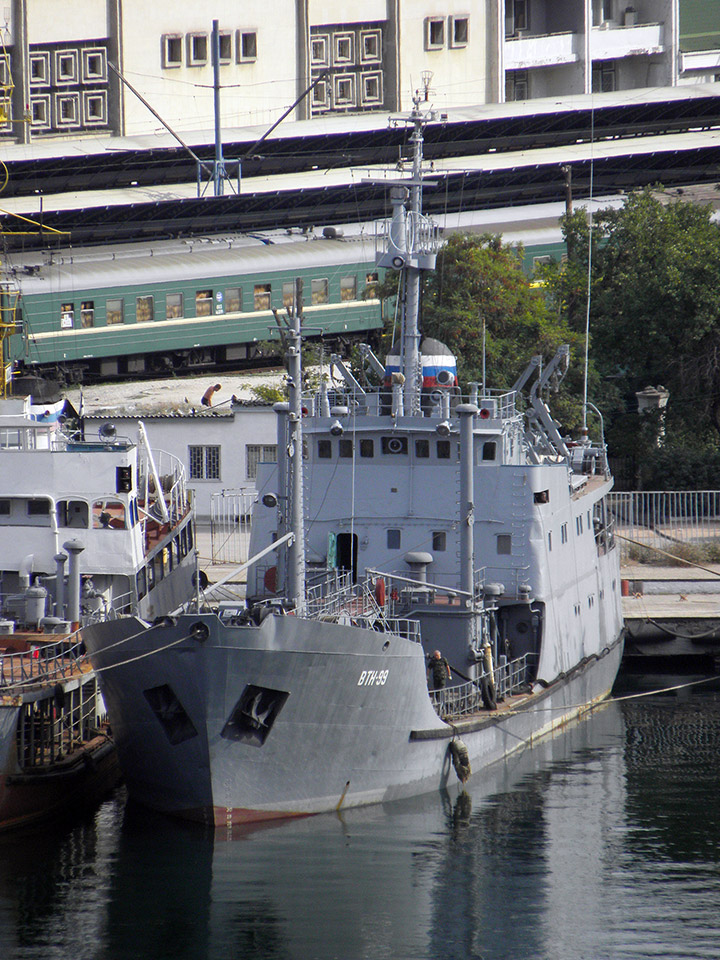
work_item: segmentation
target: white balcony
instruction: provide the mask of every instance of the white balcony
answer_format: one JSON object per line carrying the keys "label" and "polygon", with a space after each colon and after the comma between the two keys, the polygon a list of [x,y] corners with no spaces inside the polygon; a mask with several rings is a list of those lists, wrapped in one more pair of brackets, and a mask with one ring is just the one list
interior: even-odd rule
{"label": "white balcony", "polygon": [[617,59],[630,56],[658,54],[664,52],[664,24],[659,23],[623,26],[610,24],[593,28],[591,36],[591,55],[593,60]]}
{"label": "white balcony", "polygon": [[685,52],[681,53],[681,72],[705,70],[720,70],[720,49],[704,50]]}
{"label": "white balcony", "polygon": [[582,35],[568,32],[545,35],[525,36],[506,38],[504,51],[505,69],[509,70],[574,63],[580,59],[578,51],[582,46]]}

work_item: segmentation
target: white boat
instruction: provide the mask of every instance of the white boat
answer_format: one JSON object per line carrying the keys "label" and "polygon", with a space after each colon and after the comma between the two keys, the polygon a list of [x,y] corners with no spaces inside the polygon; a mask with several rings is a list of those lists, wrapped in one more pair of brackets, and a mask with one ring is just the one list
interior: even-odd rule
{"label": "white boat", "polygon": [[66,404],[57,397],[18,396],[0,399],[0,717],[0,829],[22,826],[82,807],[118,780],[119,770],[95,676],[76,630],[85,624],[133,612],[150,619],[167,612],[191,594],[195,564],[192,517],[181,464],[171,456],[151,452],[141,423],[137,441],[116,436],[112,427],[92,436],[79,434],[64,423]]}
{"label": "white boat", "polygon": [[[377,389],[363,388],[347,369],[344,388],[301,396],[300,311],[295,309],[287,326],[290,402],[278,405],[278,464],[261,467],[251,545],[252,588],[245,604],[214,600],[151,625],[133,617],[85,628],[83,635],[103,687],[130,796],[158,810],[221,825],[308,814],[411,796],[442,788],[504,758],[607,697],[620,664],[623,643],[618,552],[605,499],[612,485],[603,440],[570,443],[561,436],[544,399],[547,386],[564,375],[569,352],[562,348],[542,372],[537,357],[513,390],[498,393],[472,384],[466,395],[457,387],[453,358],[442,344],[419,341],[418,308],[421,272],[434,267],[436,242],[434,227],[420,212],[422,118],[418,103],[411,118],[416,153],[411,180],[390,185],[394,219],[387,226],[378,264],[400,272],[404,310],[402,337],[385,366],[365,351],[381,380]],[[438,649],[453,677],[437,690],[428,690],[428,661]]]}

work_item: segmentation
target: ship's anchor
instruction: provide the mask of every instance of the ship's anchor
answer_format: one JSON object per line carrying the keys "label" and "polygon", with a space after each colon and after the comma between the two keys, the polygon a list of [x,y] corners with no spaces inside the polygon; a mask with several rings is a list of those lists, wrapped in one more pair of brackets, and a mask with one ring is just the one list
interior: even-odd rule
{"label": "ship's anchor", "polygon": [[457,738],[452,740],[449,745],[453,766],[458,777],[461,782],[465,783],[472,773],[467,747],[461,739]]}

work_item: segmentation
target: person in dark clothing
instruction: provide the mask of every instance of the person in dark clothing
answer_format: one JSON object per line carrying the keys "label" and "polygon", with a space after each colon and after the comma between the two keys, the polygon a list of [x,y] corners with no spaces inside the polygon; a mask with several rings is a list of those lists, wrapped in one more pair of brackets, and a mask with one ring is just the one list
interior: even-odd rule
{"label": "person in dark clothing", "polygon": [[428,676],[430,689],[437,690],[444,688],[448,681],[452,679],[449,663],[441,654],[437,649],[429,660],[428,667]]}

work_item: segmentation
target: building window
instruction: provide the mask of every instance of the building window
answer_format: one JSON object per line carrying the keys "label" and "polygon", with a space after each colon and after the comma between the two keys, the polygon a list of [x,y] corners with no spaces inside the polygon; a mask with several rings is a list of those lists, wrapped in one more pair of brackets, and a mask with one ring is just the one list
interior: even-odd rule
{"label": "building window", "polygon": [[182,36],[175,34],[162,36],[162,66],[166,68],[180,67],[182,63]]}
{"label": "building window", "polygon": [[198,66],[205,65],[208,60],[208,36],[204,33],[187,34],[187,60],[188,66]]}
{"label": "building window", "polygon": [[336,33],[333,37],[333,65],[338,66],[345,66],[355,64],[354,44],[355,42],[355,37],[353,33]]}
{"label": "building window", "polygon": [[228,288],[225,292],[225,306],[226,312],[242,312],[242,292],[241,288]]}
{"label": "building window", "polygon": [[166,319],[171,319],[182,318],[184,315],[183,304],[183,294],[179,293],[175,294],[166,294]]}
{"label": "building window", "polygon": [[121,324],[124,322],[124,303],[123,299],[108,299],[106,302],[106,325]]}
{"label": "building window", "polygon": [[74,50],[57,50],[55,53],[55,83],[58,85],[64,84],[77,83],[79,79],[78,74],[78,51]]}
{"label": "building window", "polygon": [[62,304],[61,305],[61,320],[60,325],[61,329],[65,329],[72,328],[74,324],[74,303],[67,302]]}
{"label": "building window", "polygon": [[86,48],[81,51],[82,59],[82,74],[83,82],[90,82],[105,81],[107,77],[106,52],[104,48]]}
{"label": "building window", "polygon": [[257,60],[257,31],[247,31],[239,30],[237,33],[237,54],[238,62],[253,62]]}
{"label": "building window", "polygon": [[136,299],[136,322],[140,323],[153,321],[154,317],[154,313],[153,296],[142,296],[137,298]]}
{"label": "building window", "polygon": [[425,50],[435,50],[443,48],[445,43],[445,22],[444,18],[436,17],[429,17],[425,19]]}
{"label": "building window", "polygon": [[436,552],[442,552],[446,551],[446,531],[435,531],[432,535],[432,549]]}
{"label": "building window", "polygon": [[213,290],[202,290],[196,291],[195,302],[196,308],[195,313],[197,317],[208,316],[212,315],[213,309]]}
{"label": "building window", "polygon": [[357,279],[354,275],[350,277],[345,277],[340,279],[340,295],[341,301],[349,301],[357,299]]}
{"label": "building window", "polygon": [[613,92],[616,88],[616,74],[615,63],[612,61],[602,61],[592,65],[592,86],[593,92]]}
{"label": "building window", "polygon": [[529,95],[529,84],[528,71],[524,70],[518,70],[514,71],[508,71],[506,75],[506,99],[508,102],[528,99]]}
{"label": "building window", "polygon": [[106,124],[107,122],[107,95],[106,91],[83,91],[82,95],[83,115],[83,123],[88,126]]}
{"label": "building window", "polygon": [[232,34],[228,32],[221,32],[219,35],[219,60],[221,64],[229,64],[232,60]]}
{"label": "building window", "polygon": [[42,96],[35,96],[31,97],[31,126],[36,127],[50,127],[50,95],[44,95]]}
{"label": "building window", "polygon": [[397,529],[387,529],[387,548],[390,549],[396,550],[401,548],[401,530]]}
{"label": "building window", "polygon": [[548,531],[548,551],[551,552],[552,550],[552,531]]}
{"label": "building window", "polygon": [[449,18],[449,28],[450,46],[453,48],[461,48],[467,46],[469,33],[469,18],[466,16],[454,16]]}
{"label": "building window", "polygon": [[271,306],[271,284],[263,284],[254,284],[254,310],[269,310]]}
{"label": "building window", "polygon": [[561,526],[561,544],[564,544],[568,542],[568,532],[567,523],[563,523]]}
{"label": "building window", "polygon": [[79,98],[78,93],[56,94],[56,115],[55,119],[57,127],[68,126],[75,126],[79,125]]}
{"label": "building window", "polygon": [[328,279],[313,279],[311,282],[311,299],[313,305],[328,304]]}
{"label": "building window", "polygon": [[31,52],[29,55],[29,64],[30,82],[31,86],[47,86],[50,82],[50,52]]}
{"label": "building window", "polygon": [[497,555],[511,555],[511,535],[507,534],[498,534],[496,538],[497,546]]}
{"label": "building window", "polygon": [[334,107],[350,107],[356,105],[355,86],[355,75],[339,75],[333,77],[334,89]]}
{"label": "building window", "polygon": [[254,480],[257,476],[258,463],[277,463],[277,446],[273,444],[262,445],[258,444],[249,444],[245,446],[246,462],[246,479]]}
{"label": "building window", "polygon": [[81,311],[80,315],[81,321],[81,327],[86,328],[90,328],[94,326],[94,301],[81,301]]}
{"label": "building window", "polygon": [[220,446],[189,446],[189,479],[220,480]]}
{"label": "building window", "polygon": [[312,104],[314,109],[326,109],[329,107],[328,92],[328,85],[325,80],[321,80],[313,86],[312,97]]}
{"label": "building window", "polygon": [[382,47],[381,30],[373,30],[371,31],[361,31],[360,38],[360,59],[363,64],[370,63],[379,63],[381,60]]}
{"label": "building window", "polygon": [[382,78],[382,74],[379,72],[361,74],[361,99],[362,105],[370,106],[382,104],[383,95]]}
{"label": "building window", "polygon": [[374,457],[374,441],[370,438],[365,438],[360,440],[360,456],[364,458],[370,458]]}
{"label": "building window", "polygon": [[311,62],[311,67],[320,67],[329,65],[329,35],[313,35],[310,40]]}
{"label": "building window", "polygon": [[320,439],[318,442],[318,458],[323,459],[330,459],[332,454],[332,448],[331,441],[327,439]]}

